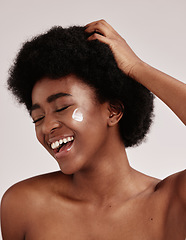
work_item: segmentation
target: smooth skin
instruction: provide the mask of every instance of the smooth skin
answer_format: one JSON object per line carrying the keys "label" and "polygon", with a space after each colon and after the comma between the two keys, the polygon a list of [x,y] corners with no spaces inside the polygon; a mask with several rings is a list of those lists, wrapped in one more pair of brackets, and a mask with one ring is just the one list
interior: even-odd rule
{"label": "smooth skin", "polygon": [[[32,102],[40,107],[32,111],[32,120],[38,120],[35,127],[37,137],[40,143],[55,157],[55,153],[49,146],[50,139],[56,139],[63,136],[74,136],[73,148],[64,156],[56,159],[60,167],[61,171],[35,177],[16,184],[7,191],[2,199],[1,210],[2,231],[4,240],[68,240],[180,240],[184,240],[186,236],[186,170],[172,175],[162,181],[145,175],[131,168],[128,161],[124,146],[119,134],[118,123],[122,115],[118,108],[112,108],[108,103],[100,104],[96,100],[94,91],[74,75],[56,80],[42,79],[33,87]],[[87,33],[96,31],[102,34],[94,34],[87,40],[91,41],[97,39],[109,45],[121,70],[145,86],[160,98],[171,108],[184,124],[186,123],[186,86],[177,80],[153,68],[142,61],[136,56],[123,38],[105,21],[101,20],[88,24],[86,29]],[[76,108],[80,109],[84,118],[80,124],[71,118],[73,112]],[[51,102],[47,101],[48,97],[55,94],[62,91],[72,96],[58,98]],[[68,106],[65,110],[57,111],[66,106]]]}

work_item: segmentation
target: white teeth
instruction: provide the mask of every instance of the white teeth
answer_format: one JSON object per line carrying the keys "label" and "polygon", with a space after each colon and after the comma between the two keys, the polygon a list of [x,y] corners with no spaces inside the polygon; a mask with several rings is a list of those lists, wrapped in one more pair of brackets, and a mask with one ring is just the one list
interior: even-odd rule
{"label": "white teeth", "polygon": [[72,137],[66,137],[68,138],[59,139],[61,140],[52,143],[51,146],[52,149],[56,149],[57,148],[64,143],[66,143],[74,140],[74,138]]}
{"label": "white teeth", "polygon": [[63,142],[63,140],[61,138],[59,141],[60,146]]}
{"label": "white teeth", "polygon": [[70,141],[71,141],[71,137],[68,137],[67,140]]}
{"label": "white teeth", "polygon": [[52,149],[55,149],[55,143],[52,143],[51,146]]}
{"label": "white teeth", "polygon": [[59,142],[57,141],[56,140],[55,145],[56,148],[59,147]]}
{"label": "white teeth", "polygon": [[51,148],[54,149],[58,147],[59,147],[59,142],[57,141],[51,144]]}

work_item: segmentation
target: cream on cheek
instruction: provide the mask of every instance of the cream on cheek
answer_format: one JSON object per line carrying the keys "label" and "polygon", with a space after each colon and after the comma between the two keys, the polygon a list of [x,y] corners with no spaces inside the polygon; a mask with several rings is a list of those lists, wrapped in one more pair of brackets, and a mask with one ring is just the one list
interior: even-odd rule
{"label": "cream on cheek", "polygon": [[73,111],[72,118],[73,119],[78,122],[82,122],[83,120],[83,113],[79,110],[81,109],[77,108]]}

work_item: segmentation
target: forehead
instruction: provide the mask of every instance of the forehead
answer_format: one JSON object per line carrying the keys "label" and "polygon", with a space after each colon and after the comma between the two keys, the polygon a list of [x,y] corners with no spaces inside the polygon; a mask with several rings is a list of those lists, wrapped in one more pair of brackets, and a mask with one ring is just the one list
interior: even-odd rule
{"label": "forehead", "polygon": [[69,75],[58,79],[43,78],[34,85],[32,92],[32,104],[42,101],[46,100],[48,97],[59,93],[63,93],[71,96],[74,97],[94,98],[95,100],[95,90],[91,87],[85,83],[79,78],[73,75]]}

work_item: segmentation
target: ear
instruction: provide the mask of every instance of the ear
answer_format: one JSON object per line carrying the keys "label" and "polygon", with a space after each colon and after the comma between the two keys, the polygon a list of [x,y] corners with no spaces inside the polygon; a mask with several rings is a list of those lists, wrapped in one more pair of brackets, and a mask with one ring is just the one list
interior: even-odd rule
{"label": "ear", "polygon": [[117,101],[114,101],[110,102],[108,107],[109,113],[108,122],[108,126],[113,126],[117,124],[119,122],[123,115],[124,111],[124,107],[122,103],[122,101],[121,103],[118,99]]}

